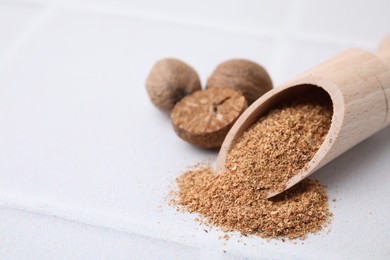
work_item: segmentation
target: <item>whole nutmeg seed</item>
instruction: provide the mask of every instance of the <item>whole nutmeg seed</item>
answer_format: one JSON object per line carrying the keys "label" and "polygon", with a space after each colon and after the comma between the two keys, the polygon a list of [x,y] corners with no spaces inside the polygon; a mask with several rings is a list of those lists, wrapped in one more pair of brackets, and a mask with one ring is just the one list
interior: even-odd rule
{"label": "whole nutmeg seed", "polygon": [[167,58],[159,61],[152,68],[146,80],[146,86],[147,92],[153,104],[162,111],[166,113],[170,112],[178,101],[185,96],[201,89],[201,85],[199,77],[196,71],[192,67],[177,59]]}
{"label": "whole nutmeg seed", "polygon": [[172,124],[177,135],[186,141],[196,146],[203,148],[216,148],[221,146],[228,132],[234,123],[247,107],[247,103],[241,92],[230,88],[211,88],[204,91],[200,90],[184,98],[176,104],[171,114]]}
{"label": "whole nutmeg seed", "polygon": [[233,59],[224,62],[217,66],[213,73],[208,79],[206,88],[221,87],[227,87],[236,89],[242,92],[246,99],[249,105],[252,103],[268,91],[272,89],[272,82],[266,70],[258,64],[248,60],[240,59]]}

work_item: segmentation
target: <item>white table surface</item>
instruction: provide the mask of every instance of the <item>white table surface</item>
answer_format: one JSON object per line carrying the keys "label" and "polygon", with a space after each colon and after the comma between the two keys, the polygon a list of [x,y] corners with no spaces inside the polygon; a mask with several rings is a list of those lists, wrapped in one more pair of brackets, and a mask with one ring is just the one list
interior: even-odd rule
{"label": "white table surface", "polygon": [[390,259],[390,128],[386,128],[329,164],[314,175],[328,186],[330,202],[334,217],[329,228],[303,241],[284,242],[251,237],[243,238],[234,232],[228,241],[217,239],[222,233],[215,229],[207,233],[194,221],[195,215],[180,213],[166,204],[165,196],[182,170],[200,161],[215,160],[217,153],[196,149],[180,140],[173,131],[168,118],[156,110],[149,101],[144,88],[144,80],[154,61],[164,57],[177,57],[189,63],[200,73],[203,83],[218,63],[234,57],[249,58],[265,66],[277,85],[346,48],[356,47],[374,50],[381,37],[390,32],[389,0],[353,1],[270,0],[164,1],[87,0],[77,1],[23,0],[0,2],[0,259],[192,259],[244,258],[339,259]]}

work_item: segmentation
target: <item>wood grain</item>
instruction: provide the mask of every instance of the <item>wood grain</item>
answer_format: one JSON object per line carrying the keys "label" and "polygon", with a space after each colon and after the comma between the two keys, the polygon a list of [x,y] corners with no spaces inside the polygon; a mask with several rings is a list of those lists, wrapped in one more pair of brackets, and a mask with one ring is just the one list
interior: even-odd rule
{"label": "wood grain", "polygon": [[[331,97],[333,105],[333,114],[331,127],[323,143],[306,168],[299,172],[286,183],[286,190],[294,185],[354,146],[390,124],[390,35],[380,43],[377,54],[357,49],[348,50],[341,53],[263,95],[248,108],[236,122],[228,134],[221,148],[217,161],[217,171],[223,171],[227,154],[237,138],[250,126],[276,104],[287,98],[292,98],[305,92],[308,88],[315,87],[323,88]],[[269,198],[278,194],[270,193]]]}

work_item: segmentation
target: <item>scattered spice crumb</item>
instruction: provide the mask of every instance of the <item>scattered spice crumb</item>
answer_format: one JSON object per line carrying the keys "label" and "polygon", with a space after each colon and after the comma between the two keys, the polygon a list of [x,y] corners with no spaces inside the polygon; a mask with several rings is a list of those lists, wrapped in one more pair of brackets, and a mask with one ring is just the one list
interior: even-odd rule
{"label": "scattered spice crumb", "polygon": [[[324,187],[317,180],[305,179],[286,191],[271,199],[267,199],[266,195],[269,190],[276,191],[284,188],[286,181],[307,165],[322,144],[330,126],[332,114],[331,102],[316,92],[305,96],[294,101],[285,103],[273,109],[266,115],[261,118],[238,139],[228,155],[225,166],[226,170],[217,175],[211,167],[206,165],[200,165],[188,170],[176,179],[178,190],[172,204],[178,205],[186,211],[199,213],[203,223],[218,226],[223,231],[227,232],[237,230],[244,236],[255,235],[266,238],[286,237],[290,239],[305,238],[308,233],[316,233],[329,223],[332,215],[328,207],[328,197]],[[223,238],[227,240],[230,236],[226,234]]]}
{"label": "scattered spice crumb", "polygon": [[333,198],[332,201],[335,202],[337,201],[336,198]]}
{"label": "scattered spice crumb", "polygon": [[227,234],[226,234],[222,236],[218,236],[219,241],[221,239],[227,240],[230,239],[230,236]]}

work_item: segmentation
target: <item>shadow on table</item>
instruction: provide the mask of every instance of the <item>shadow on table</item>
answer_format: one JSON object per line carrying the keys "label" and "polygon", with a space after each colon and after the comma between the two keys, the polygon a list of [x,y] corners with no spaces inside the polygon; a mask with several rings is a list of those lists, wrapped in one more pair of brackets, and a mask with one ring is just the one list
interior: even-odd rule
{"label": "shadow on table", "polygon": [[363,169],[372,169],[372,166],[376,161],[381,160],[386,156],[390,161],[390,127],[387,127],[349,150],[328,164],[312,175],[316,179],[318,179],[329,187],[343,187],[345,183],[351,182],[352,179],[356,179],[363,178],[363,175],[374,175],[381,172],[362,170]]}

